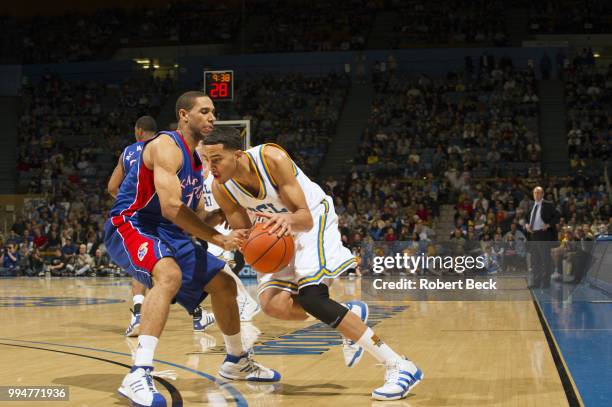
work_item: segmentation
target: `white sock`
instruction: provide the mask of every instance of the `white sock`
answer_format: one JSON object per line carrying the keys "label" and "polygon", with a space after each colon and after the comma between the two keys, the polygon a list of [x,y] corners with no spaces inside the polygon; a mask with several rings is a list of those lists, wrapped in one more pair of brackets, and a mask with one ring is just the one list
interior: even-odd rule
{"label": "white sock", "polygon": [[136,351],[134,366],[153,366],[153,358],[156,346],[157,346],[158,340],[156,337],[147,335],[140,335],[138,339],[138,347]]}
{"label": "white sock", "polygon": [[238,334],[232,335],[228,335],[222,334],[225,342],[226,350],[229,355],[236,356],[240,356],[246,352],[243,345],[242,340],[241,332],[236,333]]}
{"label": "white sock", "polygon": [[382,363],[403,358],[395,352],[374,333],[372,329],[368,327],[364,333],[356,343],[361,346],[381,363]]}
{"label": "white sock", "polygon": [[144,295],[137,294],[139,295],[133,295],[133,304],[142,304],[144,301]]}

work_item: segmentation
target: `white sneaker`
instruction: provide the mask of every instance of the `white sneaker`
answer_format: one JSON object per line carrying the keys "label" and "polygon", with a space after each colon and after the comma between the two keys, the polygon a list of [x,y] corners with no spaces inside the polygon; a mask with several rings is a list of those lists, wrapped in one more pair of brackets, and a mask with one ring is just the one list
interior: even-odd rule
{"label": "white sneaker", "polygon": [[[364,352],[364,348],[353,341],[343,337],[343,352],[345,363],[347,367],[353,367],[357,365],[363,356]],[[369,315],[369,309],[367,303],[360,301],[351,301],[343,304],[349,309],[349,311],[355,313],[366,325]]]}
{"label": "white sneaker", "polygon": [[412,389],[422,380],[424,376],[421,370],[417,368],[415,364],[409,360],[404,358],[386,363],[385,384],[372,392],[372,398],[378,400],[398,400],[406,397],[411,389]]}
{"label": "white sneaker", "polygon": [[133,405],[140,407],[167,407],[165,398],[159,393],[155,387],[151,373],[154,368],[146,366],[134,366],[131,370],[125,377],[122,382],[121,386],[118,390],[119,394],[129,399]]}
{"label": "white sneaker", "polygon": [[193,318],[193,330],[196,332],[201,332],[217,321],[213,313],[202,310],[202,318]]}
{"label": "white sneaker", "polygon": [[141,314],[139,313],[137,314],[132,311],[132,315],[130,323],[127,329],[126,328],[125,336],[130,337],[136,337],[139,335],[139,331]]}
{"label": "white sneaker", "polygon": [[260,312],[260,307],[257,301],[256,301],[248,295],[241,292],[237,297],[237,303],[239,308],[240,322],[247,322],[251,321],[256,314]]}
{"label": "white sneaker", "polygon": [[219,371],[219,375],[224,378],[234,380],[241,380],[261,382],[278,382],[281,377],[280,373],[272,369],[267,368],[253,360],[248,352],[240,356],[227,355]]}

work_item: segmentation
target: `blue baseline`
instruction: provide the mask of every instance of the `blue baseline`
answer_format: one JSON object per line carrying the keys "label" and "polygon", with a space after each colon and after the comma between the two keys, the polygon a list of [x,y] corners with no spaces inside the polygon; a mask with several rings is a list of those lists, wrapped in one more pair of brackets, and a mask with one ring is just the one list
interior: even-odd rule
{"label": "blue baseline", "polygon": [[[157,359],[154,359],[155,362],[175,367],[196,374],[209,380],[220,387],[221,389],[226,390],[231,394],[235,402],[238,407],[248,407],[248,404],[246,400],[238,390],[228,383],[217,379],[215,377],[200,371],[181,365]],[[103,349],[55,343],[12,339],[10,338],[0,338],[0,340],[37,344],[49,345],[61,347],[88,350],[125,356],[132,357],[132,355],[127,353]]]}
{"label": "blue baseline", "polygon": [[599,291],[584,284],[574,288],[570,301],[567,293],[555,292],[554,287],[548,292],[535,290],[534,293],[567,366],[585,406],[590,407],[612,407],[612,368],[612,302],[612,298]]}

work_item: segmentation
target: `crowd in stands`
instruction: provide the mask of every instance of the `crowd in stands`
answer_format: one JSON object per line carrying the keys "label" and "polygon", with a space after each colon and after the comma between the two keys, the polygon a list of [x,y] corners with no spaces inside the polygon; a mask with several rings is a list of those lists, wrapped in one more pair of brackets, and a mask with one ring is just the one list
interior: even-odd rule
{"label": "crowd in stands", "polygon": [[[112,198],[105,193],[107,180],[122,149],[134,140],[134,123],[139,116],[146,114],[156,114],[175,85],[169,80],[159,80],[147,75],[130,78],[117,85],[94,81],[69,81],[47,72],[40,80],[23,87],[23,111],[18,128],[18,165],[17,170],[20,192],[44,194],[45,198],[31,201],[24,211],[25,217],[19,217],[0,246],[4,254],[0,262],[4,270],[19,267],[22,273],[39,274],[47,270],[55,275],[112,274],[118,271],[109,263],[102,245],[103,223],[108,210],[112,204]],[[10,253],[11,244],[17,259]]]}
{"label": "crowd in stands", "polygon": [[339,226],[343,242],[353,250],[359,249],[360,245],[368,241],[383,241],[392,242],[396,241],[423,240],[428,241],[435,237],[432,220],[439,215],[439,202],[445,202],[447,192],[447,184],[441,184],[432,176],[410,180],[400,177],[386,176],[380,177],[373,174],[365,174],[354,170],[343,180],[328,179],[323,184],[328,193],[334,196],[335,208],[339,218]]}
{"label": "crowd in stands", "polygon": [[102,9],[94,13],[70,12],[66,14],[47,16],[37,16],[24,20],[6,16],[0,18],[7,35],[0,38],[0,54],[4,57],[17,58],[26,63],[49,63],[108,59],[121,47],[205,44],[234,44],[252,21],[259,25],[253,38],[249,38],[249,52],[280,52],[360,50],[366,48],[377,15],[391,15],[392,30],[384,31],[382,41],[389,46],[397,48],[420,46],[505,46],[507,42],[502,1],[475,1],[459,0],[447,1],[353,0],[336,3],[320,0],[311,1],[257,0],[244,3],[237,0],[222,2],[187,0],[159,6]]}
{"label": "crowd in stands", "polygon": [[540,185],[544,188],[546,200],[552,201],[560,214],[560,222],[555,226],[559,242],[580,240],[585,241],[592,241],[599,235],[612,233],[612,209],[603,176],[595,177],[588,177],[579,172],[572,177],[539,177],[529,178],[517,177],[506,179],[500,178],[478,181],[459,192],[455,207],[456,211],[454,217],[455,227],[450,233],[450,238],[458,254],[489,247],[496,257],[497,265],[502,269],[516,269],[520,263],[524,264],[527,252],[525,244],[528,236],[527,226],[530,221],[530,213],[533,187]]}
{"label": "crowd in stands", "polygon": [[563,74],[565,81],[565,94],[567,109],[567,134],[571,164],[574,169],[587,171],[591,168],[602,169],[598,166],[594,166],[594,161],[603,162],[610,159],[612,140],[612,63],[605,68],[601,68],[596,65],[591,51],[585,50],[584,55],[576,58],[566,68]]}
{"label": "crowd in stands", "polygon": [[128,17],[129,23],[126,30],[122,34],[120,40],[121,46],[164,45],[180,45],[222,43],[228,43],[236,38],[240,30],[241,18],[240,10],[233,2],[191,1],[172,2],[161,8],[143,10]]}
{"label": "crowd in stands", "polygon": [[[249,52],[280,52],[360,50],[367,47],[377,18],[389,25],[390,29],[381,29],[376,38],[388,47],[397,48],[448,46],[508,46],[506,27],[508,5],[502,1],[478,0],[427,1],[417,0],[353,0],[336,3],[320,0],[311,1],[255,0],[244,3],[236,0],[222,2],[187,0],[159,6],[128,8],[106,8],[93,13],[70,13],[52,16],[37,16],[24,20],[2,15],[0,20],[7,34],[0,39],[0,53],[3,57],[18,58],[27,63],[65,62],[109,58],[121,47],[204,44],[233,44],[253,21],[261,26],[249,40]],[[529,9],[529,29],[532,34],[590,34],[609,33],[612,29],[612,4],[606,0],[554,1],[549,0],[542,2],[519,2],[515,7]]]}
{"label": "crowd in stands", "polygon": [[554,0],[548,0],[539,2],[529,2],[530,13],[529,22],[530,32],[534,34],[590,34],[609,33],[612,29],[612,4],[606,0],[566,0],[562,1]]}
{"label": "crowd in stands", "polygon": [[268,142],[280,144],[294,157],[299,167],[311,176],[316,176],[319,167],[336,130],[338,119],[350,85],[350,79],[346,74],[332,73],[327,75],[307,76],[300,74],[275,74],[255,75],[244,78],[236,91],[237,99],[231,106],[218,106],[220,119],[251,119],[252,145]]}
{"label": "crowd in stands", "polygon": [[476,46],[507,46],[507,36],[505,30],[505,23],[504,2],[500,1],[481,0],[475,1],[465,0],[447,1],[441,0],[429,1],[413,0],[407,1],[395,0],[391,2],[396,15],[392,37],[390,42],[394,48],[403,48],[441,46],[463,46],[467,45]]}
{"label": "crowd in stands", "polygon": [[357,0],[344,1],[338,3],[321,0],[309,1],[287,1],[278,0],[259,2],[253,12],[268,23],[258,31],[253,41],[253,51],[258,52],[346,51],[364,49],[376,15],[376,10],[384,6],[384,1],[376,0],[363,1]]}
{"label": "crowd in stands", "polygon": [[[525,265],[526,212],[533,187],[542,183],[562,215],[558,228],[560,241],[567,240],[568,230],[582,239],[612,232],[610,205],[601,171],[575,173],[571,179],[543,179],[540,169],[541,153],[537,130],[538,101],[533,66],[518,70],[508,58],[484,64],[485,55],[478,68],[469,69],[470,62],[461,74],[452,73],[443,78],[415,77],[402,73],[397,67],[387,63],[384,70],[375,72],[374,82],[377,92],[370,119],[351,176],[339,183],[329,180],[325,183],[335,194],[343,239],[357,254],[366,242],[383,241],[387,242],[416,241],[423,252],[432,241],[451,239],[447,251],[458,253],[465,250],[488,251],[489,259],[495,259],[495,267],[512,270]],[[456,205],[455,228],[446,236],[435,236],[433,220],[442,204]],[[598,159],[608,158],[607,154],[599,154]],[[599,142],[600,151],[606,151]]]}
{"label": "crowd in stands", "polygon": [[73,187],[89,186],[99,180],[99,168],[115,160],[115,152],[121,150],[133,135],[133,124],[138,117],[145,114],[156,115],[173,87],[173,81],[156,79],[147,74],[127,79],[118,84],[109,84],[97,81],[69,81],[51,73],[45,73],[40,80],[22,87],[22,99],[23,113],[18,124],[18,176],[20,192],[39,193],[53,193],[68,185]]}
{"label": "crowd in stands", "polygon": [[[376,93],[371,116],[353,166],[344,180],[323,179],[323,188],[333,196],[343,242],[359,255],[363,245],[375,242],[410,242],[427,251],[431,241],[449,238],[451,251],[485,250],[502,270],[520,267],[524,258],[525,225],[532,187],[541,184],[562,215],[558,230],[563,247],[572,247],[573,242],[612,232],[612,212],[603,177],[578,170],[569,178],[542,178],[537,133],[535,79],[532,67],[518,69],[507,57],[496,61],[485,54],[478,64],[466,60],[466,70],[439,78],[407,75],[393,63],[375,63],[373,77]],[[120,150],[131,141],[134,120],[141,114],[155,114],[172,89],[172,83],[147,77],[128,79],[119,85],[64,80],[49,72],[41,80],[24,87],[24,112],[19,125],[19,174],[26,191],[47,194],[45,199],[33,200],[0,244],[0,273],[10,270],[31,275],[113,275],[119,272],[106,257],[102,239],[102,225],[112,198],[101,192]],[[252,121],[253,144],[272,141],[284,146],[302,169],[314,179],[335,129],[351,80],[344,74],[309,76],[298,74],[267,74],[245,79],[237,89],[237,100],[232,104],[218,107],[219,120],[246,118]],[[606,84],[608,74],[601,76],[593,69],[572,63],[563,75],[576,79],[569,99],[570,107],[598,116],[579,116],[580,129],[609,137]],[[456,205],[455,226],[448,236],[435,236],[435,221],[443,204]],[[595,96],[587,92],[594,82],[602,88]],[[598,125],[582,126],[588,121]],[[563,253],[556,252],[560,263]]]}
{"label": "crowd in stands", "polygon": [[121,271],[110,262],[103,245],[103,225],[108,207],[111,202],[101,193],[86,194],[83,190],[73,193],[66,191],[50,200],[44,199],[30,201],[24,211],[27,216],[18,216],[7,235],[0,242],[1,257],[0,258],[0,275],[17,275],[41,276],[47,273],[54,276],[96,276],[119,275]]}
{"label": "crowd in stands", "polygon": [[533,67],[516,68],[510,58],[496,60],[491,56],[484,55],[478,68],[471,61],[466,63],[466,69],[460,73],[451,73],[441,78],[434,78],[423,75],[417,76],[397,70],[374,71],[376,93],[369,124],[366,130],[355,162],[366,170],[380,172],[390,171],[412,177],[430,171],[436,176],[445,175],[458,189],[464,181],[467,169],[477,176],[498,176],[508,171],[526,174],[530,171],[538,174],[541,150],[537,128],[538,101]]}
{"label": "crowd in stands", "polygon": [[104,53],[114,33],[122,28],[121,13],[115,10],[102,10],[89,16],[72,13],[60,16],[47,17],[39,16],[25,22],[7,17],[2,18],[5,34],[1,43],[3,56],[19,57],[26,63],[63,62],[92,59]]}
{"label": "crowd in stands", "polygon": [[239,34],[241,21],[240,3],[236,1],[221,2],[189,0],[169,3],[163,7],[152,7],[132,9],[106,8],[91,14],[73,12],[55,16],[38,16],[24,21],[6,16],[0,18],[6,33],[0,41],[1,56],[19,58],[26,63],[55,63],[110,58],[118,48],[132,46],[207,44],[214,43],[229,43]]}
{"label": "crowd in stands", "polygon": [[[324,183],[328,191],[334,193],[342,239],[355,254],[364,258],[372,255],[372,250],[397,254],[413,246],[413,253],[422,253],[457,256],[486,256],[486,272],[525,272],[528,266],[527,261],[529,233],[526,228],[529,221],[533,187],[542,185],[546,193],[545,198],[553,203],[561,215],[559,223],[555,226],[559,245],[551,252],[556,269],[554,277],[559,279],[568,268],[562,261],[570,262],[571,280],[580,280],[592,243],[599,235],[612,234],[612,207],[603,176],[588,177],[580,172],[570,177],[522,177],[473,179],[460,189],[454,188],[448,179],[432,177],[403,184],[400,178],[360,177],[354,172],[345,183],[328,180]],[[453,204],[455,209],[453,218],[454,226],[446,236],[436,236],[434,219],[441,204]],[[371,271],[366,267],[360,271],[367,274]]]}

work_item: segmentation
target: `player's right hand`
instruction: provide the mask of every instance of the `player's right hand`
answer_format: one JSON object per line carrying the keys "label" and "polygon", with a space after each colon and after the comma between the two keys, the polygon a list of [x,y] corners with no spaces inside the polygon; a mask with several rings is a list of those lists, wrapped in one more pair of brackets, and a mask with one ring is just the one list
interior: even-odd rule
{"label": "player's right hand", "polygon": [[278,238],[280,238],[285,235],[290,235],[292,232],[290,221],[289,214],[283,213],[278,213],[272,214],[260,212],[256,212],[256,216],[268,219],[265,223],[263,229],[268,231],[269,234],[277,234]]}
{"label": "player's right hand", "polygon": [[238,229],[233,231],[228,235],[222,236],[221,241],[222,242],[221,246],[227,251],[233,251],[241,248],[244,242],[248,237],[250,232],[249,229]]}

